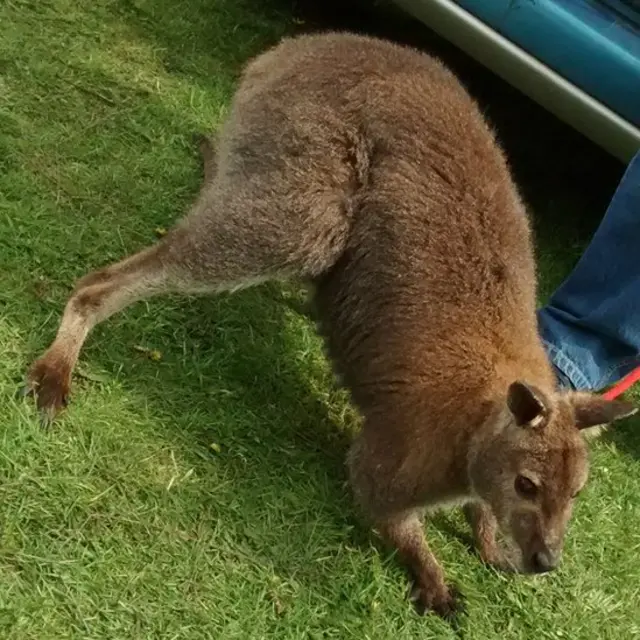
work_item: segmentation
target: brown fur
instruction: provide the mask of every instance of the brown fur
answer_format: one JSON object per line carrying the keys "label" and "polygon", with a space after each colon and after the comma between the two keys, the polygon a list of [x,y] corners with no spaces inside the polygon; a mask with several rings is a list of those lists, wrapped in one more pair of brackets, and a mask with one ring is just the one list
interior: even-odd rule
{"label": "brown fur", "polygon": [[502,153],[478,109],[453,75],[437,61],[415,51],[378,40],[342,34],[290,38],[247,65],[216,149],[204,141],[205,184],[191,212],[158,245],[82,279],[68,302],[56,341],[30,371],[29,382],[45,415],[51,419],[66,402],[71,373],[84,340],[94,325],[136,300],[161,292],[207,293],[238,288],[269,278],[294,276],[314,282],[321,329],[336,370],[362,413],[365,423],[348,456],[350,478],[357,501],[384,538],[396,548],[413,576],[419,607],[450,615],[456,600],[423,536],[422,511],[449,503],[463,503],[485,562],[508,564],[495,540],[498,529],[514,542],[522,557],[508,562],[525,570],[548,570],[557,564],[573,498],[588,476],[586,448],[578,429],[627,415],[633,408],[625,402],[610,403],[590,395],[556,392],[554,376],[537,333],[535,268],[528,220]]}

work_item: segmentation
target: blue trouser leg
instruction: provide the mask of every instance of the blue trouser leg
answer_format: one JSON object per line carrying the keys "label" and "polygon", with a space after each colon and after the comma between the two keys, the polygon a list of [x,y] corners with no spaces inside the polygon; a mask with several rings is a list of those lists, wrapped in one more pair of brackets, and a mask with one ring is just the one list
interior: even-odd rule
{"label": "blue trouser leg", "polygon": [[571,274],[552,296],[548,304],[538,313],[540,332],[551,360],[555,367],[561,384],[579,389],[598,391],[617,381],[640,364],[640,152],[629,165],[601,223],[588,247]]}

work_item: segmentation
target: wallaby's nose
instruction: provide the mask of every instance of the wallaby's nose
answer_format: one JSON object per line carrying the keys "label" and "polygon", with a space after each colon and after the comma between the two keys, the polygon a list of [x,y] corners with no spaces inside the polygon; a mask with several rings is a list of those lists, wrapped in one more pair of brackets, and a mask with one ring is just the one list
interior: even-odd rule
{"label": "wallaby's nose", "polygon": [[554,570],[559,565],[560,554],[556,553],[549,549],[535,552],[532,557],[532,567],[535,572],[540,573],[548,572]]}

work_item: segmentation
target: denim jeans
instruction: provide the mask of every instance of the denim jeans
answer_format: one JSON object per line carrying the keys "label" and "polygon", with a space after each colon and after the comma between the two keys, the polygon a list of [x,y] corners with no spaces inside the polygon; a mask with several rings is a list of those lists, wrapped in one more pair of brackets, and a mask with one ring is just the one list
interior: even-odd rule
{"label": "denim jeans", "polygon": [[604,217],[591,242],[573,271],[552,296],[548,305],[538,311],[539,329],[550,358],[557,371],[560,385],[582,390],[599,391],[616,382],[640,364],[640,152],[628,166]]}

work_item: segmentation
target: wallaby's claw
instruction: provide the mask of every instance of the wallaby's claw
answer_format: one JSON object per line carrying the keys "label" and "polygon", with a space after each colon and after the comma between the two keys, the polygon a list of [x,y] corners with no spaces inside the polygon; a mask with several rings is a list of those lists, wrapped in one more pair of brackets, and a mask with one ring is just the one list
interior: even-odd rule
{"label": "wallaby's claw", "polygon": [[517,571],[517,568],[513,561],[509,559],[507,555],[503,551],[496,548],[490,550],[484,549],[477,549],[476,551],[481,561],[485,566],[504,573],[513,573]]}
{"label": "wallaby's claw", "polygon": [[518,573],[518,568],[516,564],[505,557],[501,557],[493,560],[490,562],[485,562],[486,566],[487,566],[498,572],[502,573],[511,574]]}
{"label": "wallaby's claw", "polygon": [[425,615],[431,612],[450,622],[456,620],[466,612],[466,608],[464,599],[458,588],[454,585],[447,586],[443,589],[425,588],[418,585],[414,585],[411,594],[411,599],[414,603],[417,612],[421,615]]}
{"label": "wallaby's claw", "polygon": [[44,358],[34,363],[28,373],[26,383],[20,388],[19,393],[23,396],[33,396],[36,400],[36,404],[40,417],[40,423],[43,428],[49,428],[59,414],[68,404],[70,378],[64,367],[52,365]]}
{"label": "wallaby's claw", "polygon": [[449,585],[449,593],[450,597],[444,617],[446,619],[450,621],[460,621],[461,618],[467,614],[467,609],[466,600],[462,593],[456,585]]}
{"label": "wallaby's claw", "polygon": [[53,425],[60,411],[52,408],[48,409],[41,409],[39,413],[39,423],[41,428],[45,430],[50,429]]}

